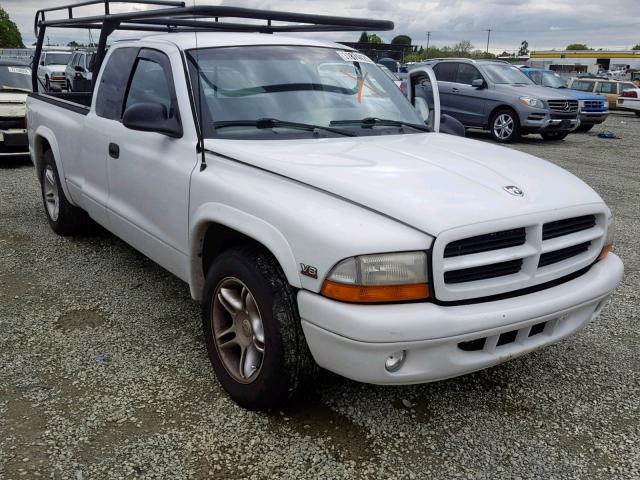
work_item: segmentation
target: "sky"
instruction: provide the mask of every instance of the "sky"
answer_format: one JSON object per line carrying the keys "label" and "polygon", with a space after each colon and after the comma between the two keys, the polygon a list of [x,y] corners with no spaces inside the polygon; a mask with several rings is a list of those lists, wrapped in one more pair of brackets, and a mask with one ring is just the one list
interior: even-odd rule
{"label": "sky", "polygon": [[[640,0],[394,0],[243,0],[186,0],[187,4],[215,4],[288,11],[392,20],[395,24],[394,32],[377,32],[384,41],[390,41],[396,34],[408,34],[414,45],[427,45],[427,31],[431,32],[430,44],[436,46],[452,45],[462,40],[469,40],[476,48],[485,50],[487,42],[487,29],[492,29],[489,48],[491,52],[516,51],[523,40],[528,40],[530,50],[562,49],[571,43],[583,43],[592,48],[627,49],[640,42]],[[0,4],[17,24],[27,46],[35,41],[33,23],[35,11],[39,8],[76,2],[73,0],[0,0]],[[90,41],[86,31],[67,31],[59,29],[58,33],[51,30],[50,44],[65,44],[72,40],[82,43]],[[346,32],[320,35],[334,41],[357,41],[359,33]],[[100,13],[93,7],[85,7],[75,15]],[[111,10],[121,11],[131,7],[121,6]],[[97,32],[92,39],[97,40]]]}

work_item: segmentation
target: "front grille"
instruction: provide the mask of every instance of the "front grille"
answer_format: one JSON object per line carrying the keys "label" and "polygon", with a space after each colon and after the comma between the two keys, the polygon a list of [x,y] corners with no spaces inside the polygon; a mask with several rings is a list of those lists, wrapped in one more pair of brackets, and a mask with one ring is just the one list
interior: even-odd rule
{"label": "front grille", "polygon": [[593,100],[585,100],[583,110],[586,111],[600,111],[605,109],[605,104],[603,101]]}
{"label": "front grille", "polygon": [[493,278],[518,273],[522,267],[523,259],[519,259],[511,261],[503,262],[483,266],[457,270],[446,272],[444,276],[445,283],[453,284]]}
{"label": "front grille", "polygon": [[596,220],[595,215],[585,215],[587,216],[582,216],[545,223],[543,227],[543,241],[589,229],[595,226]]}
{"label": "front grille", "polygon": [[548,100],[549,108],[553,111],[570,113],[571,112],[576,112],[578,109],[578,100]]}
{"label": "front grille", "polygon": [[8,117],[0,118],[0,129],[4,130],[11,129],[26,129],[25,117],[23,116],[21,117]]}
{"label": "front grille", "polygon": [[585,269],[595,261],[604,243],[607,221],[605,212],[591,213],[576,212],[563,217],[556,214],[532,214],[512,221],[504,220],[498,223],[501,227],[492,231],[489,224],[483,225],[483,231],[474,225],[449,230],[437,237],[432,253],[433,290],[437,299],[445,302],[469,300],[497,296],[525,290],[563,278]]}
{"label": "front grille", "polygon": [[483,252],[516,246],[524,244],[526,236],[524,228],[517,228],[473,237],[449,243],[445,249],[444,256],[446,258]]}
{"label": "front grille", "polygon": [[590,245],[590,242],[586,242],[568,247],[558,250],[542,254],[540,257],[538,265],[539,268],[562,261],[580,254],[587,251]]}

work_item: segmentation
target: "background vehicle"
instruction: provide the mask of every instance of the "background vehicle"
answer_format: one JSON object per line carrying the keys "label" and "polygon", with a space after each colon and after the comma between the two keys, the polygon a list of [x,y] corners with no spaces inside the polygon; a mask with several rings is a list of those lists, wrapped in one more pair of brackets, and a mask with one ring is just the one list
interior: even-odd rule
{"label": "background vehicle", "polygon": [[87,51],[77,51],[72,54],[65,70],[66,89],[69,91],[90,91],[91,89],[93,58],[94,53]]}
{"label": "background vehicle", "polygon": [[626,89],[634,89],[637,87],[632,82],[628,81],[621,82],[613,80],[586,78],[574,78],[569,79],[568,87],[575,90],[586,92],[596,93],[607,98],[610,109],[616,109],[618,96]]}
{"label": "background vehicle", "polygon": [[41,53],[37,74],[42,86],[47,91],[54,89],[61,90],[66,87],[65,70],[72,53],[68,51],[60,51],[48,50]]}
{"label": "background vehicle", "polygon": [[[439,133],[441,119],[437,87],[432,90],[433,106],[415,95],[418,80],[424,76],[435,87],[438,80],[429,68],[416,69],[410,73],[409,100],[369,58],[338,44],[268,33],[305,30],[390,30],[391,22],[220,7],[177,8],[175,16],[145,11],[117,15],[122,29],[142,24],[163,34],[117,42],[94,68],[97,74],[94,93],[33,93],[28,100],[30,150],[41,182],[43,205],[51,228],[60,235],[76,234],[90,217],[189,284],[192,297],[202,304],[203,329],[210,360],[222,386],[238,404],[261,411],[280,407],[312,379],[317,365],[358,381],[385,384],[405,384],[439,380],[492,366],[567,337],[595,318],[622,276],[622,263],[611,250],[612,214],[598,195],[576,177],[554,165],[510,149]],[[48,27],[77,25],[77,17],[40,22],[37,51]],[[237,25],[226,17],[267,21],[261,24],[243,24],[239,33]],[[165,33],[168,27],[191,31]]]}
{"label": "background vehicle", "polygon": [[437,78],[443,112],[457,119],[466,126],[489,130],[494,140],[503,143],[515,141],[523,134],[538,133],[546,140],[561,140],[578,127],[578,100],[563,93],[537,86],[517,68],[505,62],[464,59],[435,59],[424,63],[433,68]]}
{"label": "background vehicle", "polygon": [[31,91],[31,68],[21,62],[14,60],[0,60],[0,156],[28,154],[28,141],[25,120],[25,107],[27,96]]}
{"label": "background vehicle", "polygon": [[618,97],[617,102],[617,107],[622,110],[634,111],[637,116],[640,116],[640,87],[635,89],[627,89],[622,92]]}
{"label": "background vehicle", "polygon": [[584,92],[567,88],[565,80],[558,74],[548,70],[526,67],[521,67],[521,71],[536,84],[544,87],[560,89],[564,94],[569,95],[578,100],[579,104],[579,116],[580,122],[579,131],[589,131],[594,125],[603,123],[609,114],[608,101],[605,97],[587,92]]}

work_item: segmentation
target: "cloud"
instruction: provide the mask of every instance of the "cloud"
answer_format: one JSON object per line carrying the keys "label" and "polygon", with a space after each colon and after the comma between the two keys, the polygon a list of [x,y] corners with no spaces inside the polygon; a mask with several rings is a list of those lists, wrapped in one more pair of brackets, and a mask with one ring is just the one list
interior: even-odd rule
{"label": "cloud", "polygon": [[[487,29],[491,29],[491,49],[495,51],[516,50],[521,42],[526,39],[532,49],[564,48],[569,43],[583,43],[596,48],[628,48],[640,42],[639,22],[628,12],[637,12],[638,0],[583,0],[579,2],[571,0],[324,0],[187,0],[187,4],[221,4],[240,7],[286,10],[297,12],[390,19],[397,25],[393,32],[379,32],[380,37],[388,41],[398,34],[407,34],[412,37],[414,44],[426,44],[427,31],[431,32],[431,44],[439,46],[469,40],[479,48],[486,48]],[[42,0],[3,0],[2,5],[18,25],[27,43],[34,42],[33,19],[35,11],[43,6]],[[51,42],[86,41],[88,37],[86,32],[71,31],[59,33],[50,30]],[[323,35],[330,40],[356,40],[359,34],[347,32]],[[95,14],[100,12],[100,7],[84,7],[82,13]],[[47,0],[46,5],[55,5],[66,0]],[[114,5],[114,9],[121,10],[128,6]]]}

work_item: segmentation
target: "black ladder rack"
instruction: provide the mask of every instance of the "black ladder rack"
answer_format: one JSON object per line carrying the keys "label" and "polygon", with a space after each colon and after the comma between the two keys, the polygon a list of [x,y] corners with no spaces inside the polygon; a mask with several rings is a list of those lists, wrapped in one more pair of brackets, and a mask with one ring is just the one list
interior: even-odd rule
{"label": "black ladder rack", "polygon": [[[265,33],[298,32],[361,31],[393,30],[394,24],[390,21],[307,14],[223,6],[194,6],[186,7],[183,1],[155,0],[91,0],[83,2],[37,10],[33,26],[38,40],[34,56],[33,87],[37,92],[37,68],[47,28],[76,28],[99,29],[101,33],[94,61],[93,74],[94,83],[105,55],[107,37],[113,32],[119,30],[159,32],[250,32]],[[110,4],[152,5],[161,8],[123,13],[111,13]],[[101,15],[74,17],[74,8],[103,4],[105,13]],[[263,20],[264,24],[238,23],[220,20],[229,18],[236,19]],[[66,12],[66,18],[52,19],[45,18],[48,12]]]}

